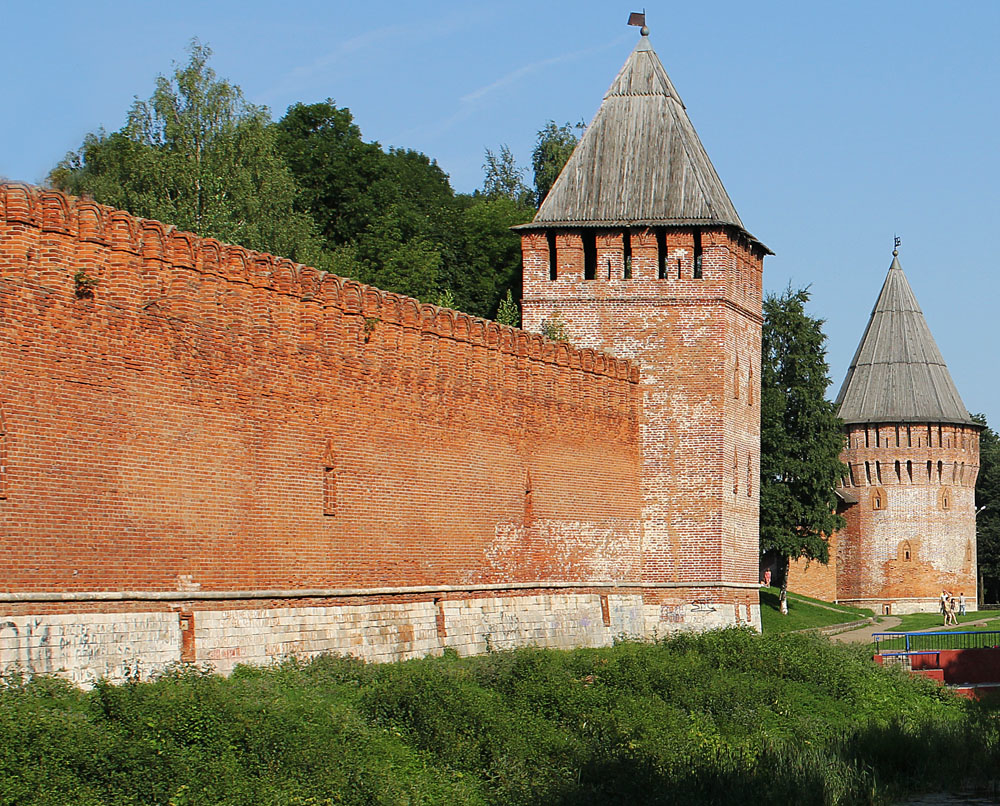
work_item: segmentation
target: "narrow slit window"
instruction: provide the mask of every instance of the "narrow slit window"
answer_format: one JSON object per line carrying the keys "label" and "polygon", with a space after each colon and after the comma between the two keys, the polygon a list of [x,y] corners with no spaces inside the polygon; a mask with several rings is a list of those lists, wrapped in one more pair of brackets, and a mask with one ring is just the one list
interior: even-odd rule
{"label": "narrow slit window", "polygon": [[912,461],[908,459],[907,464],[907,474],[909,483],[913,484],[913,470]]}
{"label": "narrow slit window", "polygon": [[894,469],[897,483],[901,483],[903,480],[901,470],[901,462],[896,459]]}
{"label": "narrow slit window", "polygon": [[592,280],[596,279],[597,259],[596,235],[593,231],[588,231],[583,233],[582,237],[584,257],[584,280]]}
{"label": "narrow slit window", "polygon": [[656,230],[657,257],[658,263],[658,279],[662,280],[667,279],[667,262],[668,264],[666,237],[666,232],[663,228]]}
{"label": "narrow slit window", "polygon": [[939,461],[937,464],[937,480],[939,483],[943,481],[943,462]]}
{"label": "narrow slit window", "polygon": [[875,464],[876,474],[876,478],[879,485],[882,485],[881,462],[876,460]]}
{"label": "narrow slit window", "polygon": [[700,230],[695,230],[694,235],[693,277],[693,279],[702,279],[703,275],[703,258],[701,232]]}
{"label": "narrow slit window", "polygon": [[0,404],[0,500],[6,499],[7,495],[7,432],[4,408]]}
{"label": "narrow slit window", "polygon": [[631,232],[627,230],[622,234],[623,242],[623,279],[628,280],[632,279],[632,264],[633,258],[632,253]]}
{"label": "narrow slit window", "polygon": [[547,235],[549,270],[549,280],[554,282],[557,278],[557,268],[558,262],[557,257],[556,234],[553,232],[548,232]]}
{"label": "narrow slit window", "polygon": [[336,469],[336,458],[333,450],[332,441],[326,447],[323,459],[323,515],[328,516],[336,516],[337,498]]}
{"label": "narrow slit window", "polygon": [[865,462],[865,467],[867,484],[871,486],[872,482],[871,469],[870,462]]}

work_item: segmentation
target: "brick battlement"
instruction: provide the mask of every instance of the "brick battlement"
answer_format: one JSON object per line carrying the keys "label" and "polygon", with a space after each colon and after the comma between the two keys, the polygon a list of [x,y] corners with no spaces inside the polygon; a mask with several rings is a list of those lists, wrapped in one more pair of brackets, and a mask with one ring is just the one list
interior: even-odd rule
{"label": "brick battlement", "polygon": [[[59,279],[51,264],[43,269],[31,251],[35,240],[27,234],[16,235],[17,226],[61,236],[62,247],[72,249],[73,259],[67,262],[60,283],[64,292],[73,292],[73,276],[81,270],[96,281],[100,293],[120,303],[122,294],[131,291],[136,302],[145,309],[156,306],[161,310],[184,297],[196,296],[196,303],[217,313],[228,289],[217,287],[218,281],[237,286],[265,289],[364,320],[362,326],[370,329],[382,322],[497,352],[629,384],[638,384],[640,370],[629,362],[591,349],[579,349],[565,343],[552,342],[539,335],[391,293],[281,258],[205,238],[87,200],[18,183],[4,183],[0,185],[0,221],[13,230],[5,238],[0,267],[0,277],[14,275],[51,282]],[[125,263],[142,271],[125,277],[121,265],[113,266],[107,252],[123,254],[141,259]],[[29,250],[21,261],[16,249],[21,241]]]}

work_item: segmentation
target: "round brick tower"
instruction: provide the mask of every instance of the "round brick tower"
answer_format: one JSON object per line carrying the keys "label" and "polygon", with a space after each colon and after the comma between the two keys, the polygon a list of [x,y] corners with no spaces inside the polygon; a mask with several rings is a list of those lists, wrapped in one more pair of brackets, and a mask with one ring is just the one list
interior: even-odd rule
{"label": "round brick tower", "polygon": [[976,607],[976,542],[974,491],[979,461],[979,426],[971,418],[958,393],[900,265],[895,249],[892,264],[838,398],[839,415],[846,423],[847,445],[842,457],[850,470],[838,492],[848,526],[836,537],[837,601],[894,613],[936,610],[942,589],[965,594],[968,609]]}

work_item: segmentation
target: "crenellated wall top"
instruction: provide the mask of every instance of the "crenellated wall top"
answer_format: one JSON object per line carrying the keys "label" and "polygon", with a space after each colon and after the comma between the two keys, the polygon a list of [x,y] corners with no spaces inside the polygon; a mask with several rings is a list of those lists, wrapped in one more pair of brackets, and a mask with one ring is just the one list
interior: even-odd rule
{"label": "crenellated wall top", "polygon": [[639,380],[639,368],[628,361],[593,350],[550,341],[542,336],[386,291],[281,258],[185,232],[155,220],[143,219],[94,201],[21,183],[0,182],[0,226],[20,225],[117,252],[130,254],[169,273],[176,270],[191,271],[296,297],[304,303],[315,304],[460,341],[468,342],[506,353],[637,384]]}

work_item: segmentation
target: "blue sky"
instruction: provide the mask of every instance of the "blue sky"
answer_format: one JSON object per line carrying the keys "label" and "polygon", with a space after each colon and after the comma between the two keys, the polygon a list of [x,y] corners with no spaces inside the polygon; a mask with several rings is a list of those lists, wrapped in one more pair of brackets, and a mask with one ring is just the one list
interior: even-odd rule
{"label": "blue sky", "polygon": [[[887,271],[894,234],[902,237],[901,262],[967,406],[1000,422],[1000,379],[992,367],[1000,292],[994,240],[999,210],[1000,4],[994,0],[949,4],[921,2],[716,2],[709,4],[646,3],[651,38],[747,228],[777,253],[765,261],[765,284],[771,290],[812,285],[812,313],[827,320],[833,396],[839,387]],[[251,101],[269,106],[278,118],[291,103],[331,99],[351,109],[366,139],[421,150],[437,160],[460,192],[480,186],[484,148],[507,144],[526,166],[537,130],[547,121],[589,121],[638,36],[625,22],[633,6],[602,2],[386,2],[365,6],[357,2],[60,2],[31,4],[0,0],[5,37],[0,54],[0,176],[36,183],[91,130],[120,128],[133,97],[149,97],[156,74],[169,72],[193,36],[213,47],[215,71],[240,85]]]}

